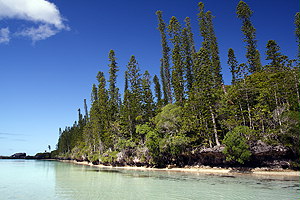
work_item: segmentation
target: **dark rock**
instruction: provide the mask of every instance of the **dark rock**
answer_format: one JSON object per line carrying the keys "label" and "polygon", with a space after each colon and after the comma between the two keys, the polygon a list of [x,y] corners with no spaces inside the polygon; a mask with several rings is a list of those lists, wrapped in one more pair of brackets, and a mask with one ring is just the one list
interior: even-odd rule
{"label": "dark rock", "polygon": [[184,164],[179,163],[181,164],[179,165],[187,165],[194,166],[199,165],[218,166],[224,166],[224,165],[226,162],[226,158],[224,154],[221,152],[223,151],[225,147],[221,145],[222,146],[215,146],[211,148],[201,147],[203,148],[197,149],[196,149],[188,154],[184,155],[182,159]]}
{"label": "dark rock", "polygon": [[255,143],[251,144],[251,148],[250,149],[252,153],[250,165],[256,167],[262,167],[281,168],[285,169],[287,168],[291,168],[290,163],[294,158],[292,151],[288,148],[282,145],[271,146],[259,140]]}
{"label": "dark rock", "polygon": [[11,158],[18,159],[25,159],[26,155],[26,153],[16,153],[12,155]]}

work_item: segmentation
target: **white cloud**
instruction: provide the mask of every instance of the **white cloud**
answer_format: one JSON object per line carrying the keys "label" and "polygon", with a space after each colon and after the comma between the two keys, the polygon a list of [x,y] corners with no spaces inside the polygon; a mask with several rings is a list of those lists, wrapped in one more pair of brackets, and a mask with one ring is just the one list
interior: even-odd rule
{"label": "white cloud", "polygon": [[33,41],[34,42],[45,39],[54,35],[59,31],[52,28],[52,27],[46,24],[42,24],[44,25],[41,25],[37,28],[31,27],[24,30],[20,32],[16,33],[16,35],[21,36],[28,37],[32,39]]}
{"label": "white cloud", "polygon": [[10,32],[8,27],[6,28],[4,28],[0,29],[0,44],[5,43],[3,44],[7,44],[10,40],[10,35],[9,37]]}
{"label": "white cloud", "polygon": [[28,21],[35,23],[37,26],[28,27],[14,34],[20,36],[30,37],[34,41],[42,40],[52,36],[59,32],[63,30],[69,30],[68,26],[64,24],[64,20],[55,4],[52,3],[45,0],[0,0],[0,19],[16,19]]}

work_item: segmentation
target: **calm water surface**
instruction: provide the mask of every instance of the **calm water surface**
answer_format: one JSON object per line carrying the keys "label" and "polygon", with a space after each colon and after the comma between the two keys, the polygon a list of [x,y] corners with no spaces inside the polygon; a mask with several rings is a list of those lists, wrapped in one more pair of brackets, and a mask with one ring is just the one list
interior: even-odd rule
{"label": "calm water surface", "polygon": [[91,167],[53,161],[13,160],[0,160],[0,200],[40,200],[44,199],[51,200],[86,200],[103,199],[107,200],[114,199],[152,199],[156,200],[161,199],[178,199],[241,200],[293,200],[300,199],[300,191],[299,180],[295,179],[287,179],[280,177],[260,178],[252,176],[246,176],[225,177],[213,175],[206,175],[194,173],[162,172],[107,169],[100,169]]}

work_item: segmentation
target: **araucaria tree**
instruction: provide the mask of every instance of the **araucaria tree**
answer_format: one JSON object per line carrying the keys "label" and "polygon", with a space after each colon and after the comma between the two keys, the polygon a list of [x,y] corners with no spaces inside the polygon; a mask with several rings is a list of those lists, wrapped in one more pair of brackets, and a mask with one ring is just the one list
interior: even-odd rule
{"label": "araucaria tree", "polygon": [[195,80],[193,84],[193,90],[191,91],[190,98],[189,106],[188,110],[192,110],[193,114],[192,115],[194,119],[199,119],[198,123],[202,124],[198,131],[203,133],[201,134],[204,139],[209,141],[211,147],[213,143],[213,137],[215,141],[215,144],[219,146],[220,144],[217,129],[214,104],[215,106],[215,95],[214,84],[211,71],[211,63],[208,52],[205,48],[201,48],[198,53],[195,54],[194,72],[194,76]]}
{"label": "araucaria tree", "polygon": [[184,90],[183,67],[182,48],[181,37],[182,39],[181,32],[181,27],[177,19],[173,16],[170,21],[168,28],[168,31],[170,35],[172,44],[173,44],[172,55],[173,66],[172,69],[172,84],[174,92],[175,99],[178,104],[182,106],[184,99]]}
{"label": "araucaria tree", "polygon": [[200,2],[198,5],[200,11],[198,15],[200,30],[201,35],[203,38],[202,47],[206,49],[209,55],[210,61],[211,59],[211,64],[213,79],[215,87],[220,86],[223,84],[223,80],[221,72],[221,67],[219,55],[219,51],[218,47],[217,40],[214,30],[213,21],[212,22],[213,17],[210,11],[204,12],[204,3]]}
{"label": "araucaria tree", "polygon": [[295,18],[294,22],[296,27],[295,32],[296,38],[298,45],[298,65],[300,65],[300,14],[298,11],[295,16]]}
{"label": "araucaria tree", "polygon": [[138,123],[139,119],[140,121],[142,117],[142,106],[141,101],[142,95],[141,76],[139,67],[137,62],[135,58],[135,56],[131,56],[130,60],[127,66],[126,77],[126,78],[128,82],[128,89],[125,91],[122,115],[121,119],[123,127],[123,132],[132,139],[135,137],[135,127]]}
{"label": "araucaria tree", "polygon": [[109,107],[111,115],[113,121],[117,119],[119,115],[119,106],[120,108],[119,101],[119,90],[117,86],[116,85],[117,73],[119,69],[118,68],[116,60],[115,53],[113,50],[110,50],[109,55],[109,62],[110,60],[109,69],[109,75],[110,73],[109,82]]}
{"label": "araucaria tree", "polygon": [[155,94],[156,100],[157,104],[156,102],[156,107],[159,108],[162,106],[162,101],[161,86],[159,80],[156,74],[153,79]]}
{"label": "araucaria tree", "polygon": [[227,64],[229,65],[231,74],[232,74],[232,79],[231,83],[234,84],[236,83],[238,77],[237,72],[238,74],[238,63],[235,56],[234,51],[231,47],[228,51],[228,59]]}
{"label": "araucaria tree", "polygon": [[163,54],[161,61],[161,76],[163,87],[162,85],[164,97],[164,102],[165,104],[172,103],[172,99],[171,82],[171,77],[169,59],[169,55],[170,49],[168,45],[167,37],[166,32],[166,25],[162,17],[162,11],[157,11],[156,14],[157,15],[159,24],[158,25],[158,30],[160,31],[161,37],[162,52]]}
{"label": "araucaria tree", "polygon": [[244,39],[242,40],[246,43],[246,47],[247,51],[246,56],[248,60],[249,68],[249,72],[253,73],[261,70],[262,67],[260,59],[260,54],[258,50],[257,49],[256,30],[253,25],[250,19],[250,16],[251,18],[253,12],[250,8],[244,1],[240,1],[237,6],[236,11],[237,17],[242,20],[243,26],[242,24],[242,29],[241,29],[244,35]]}
{"label": "araucaria tree", "polygon": [[191,27],[190,18],[188,17],[186,17],[184,21],[185,21],[185,26],[182,30],[182,45],[183,59],[184,67],[185,85],[187,93],[187,94],[191,91],[193,82],[194,81],[193,76],[193,56],[196,52],[193,35]]}
{"label": "araucaria tree", "polygon": [[269,40],[266,47],[267,48],[266,55],[267,55],[266,60],[270,60],[271,62],[266,66],[268,70],[276,72],[275,71],[285,70],[284,69],[285,65],[285,62],[287,62],[287,56],[282,55],[279,51],[280,49],[279,45],[277,44],[275,40]]}

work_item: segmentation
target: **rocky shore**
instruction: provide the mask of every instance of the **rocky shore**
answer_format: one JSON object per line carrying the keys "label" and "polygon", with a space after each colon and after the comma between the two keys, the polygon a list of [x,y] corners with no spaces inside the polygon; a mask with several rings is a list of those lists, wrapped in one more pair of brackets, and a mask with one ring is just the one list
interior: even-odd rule
{"label": "rocky shore", "polygon": [[171,171],[174,172],[189,172],[227,176],[244,175],[251,175],[268,178],[270,176],[275,176],[283,179],[288,178],[299,179],[300,175],[299,168],[293,153],[290,149],[280,145],[274,146],[269,145],[261,141],[258,141],[251,146],[252,155],[250,160],[242,165],[235,162],[230,162],[226,160],[226,156],[223,154],[224,146],[216,146],[212,148],[203,148],[195,149],[187,154],[182,155],[172,162],[160,168],[158,166],[152,165],[147,162],[141,160],[134,152],[130,150],[119,152],[116,157],[115,161],[111,163],[98,161],[96,162],[91,162],[87,159],[83,158],[81,159],[69,157],[66,158],[60,157],[59,161],[68,162],[76,164],[85,165],[101,168],[128,169],[133,170]]}
{"label": "rocky shore", "polygon": [[0,159],[51,159],[52,157],[50,152],[46,152],[44,153],[37,153],[36,155],[32,156],[28,155],[25,153],[16,153],[10,156],[0,156]]}
{"label": "rocky shore", "polygon": [[196,173],[209,175],[232,176],[243,175],[247,175],[256,176],[260,178],[277,178],[287,180],[293,179],[294,180],[298,180],[300,176],[300,171],[291,170],[287,169],[283,169],[261,168],[231,168],[233,167],[225,168],[218,167],[202,166],[186,166],[182,168],[179,168],[175,166],[168,166],[165,168],[157,168],[141,166],[109,166],[100,164],[96,165],[90,162],[84,161],[79,162],[75,160],[58,160],[61,162],[70,163],[79,165],[83,165],[95,167],[105,169],[110,169],[131,170],[154,171],[178,172],[192,173]]}

